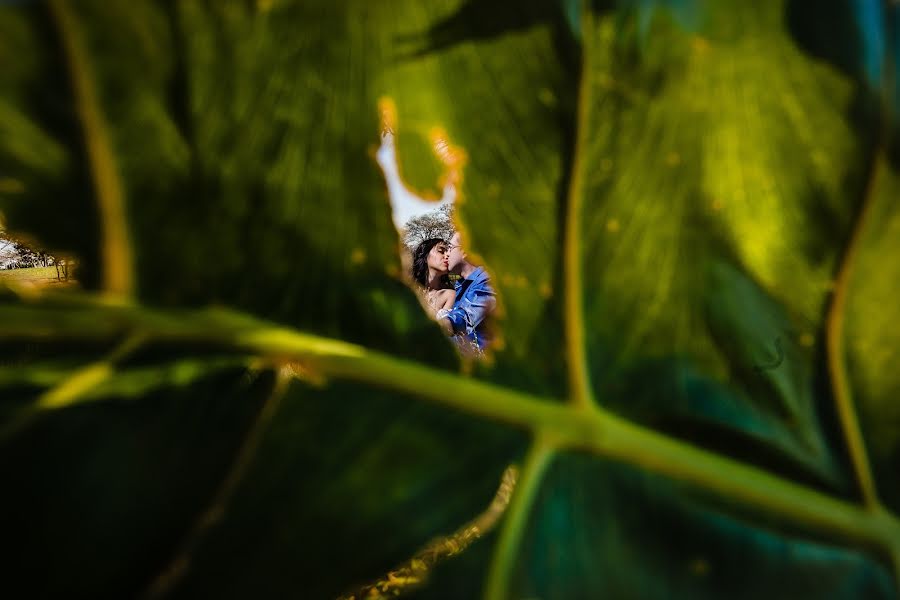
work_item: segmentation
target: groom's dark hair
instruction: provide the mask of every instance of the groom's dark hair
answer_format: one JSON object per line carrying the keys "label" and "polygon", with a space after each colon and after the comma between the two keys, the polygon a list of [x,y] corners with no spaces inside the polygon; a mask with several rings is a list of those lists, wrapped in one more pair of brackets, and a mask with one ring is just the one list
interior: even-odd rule
{"label": "groom's dark hair", "polygon": [[420,243],[413,252],[412,271],[413,279],[423,287],[427,287],[429,270],[427,262],[430,251],[439,243],[448,243],[443,238],[430,238]]}

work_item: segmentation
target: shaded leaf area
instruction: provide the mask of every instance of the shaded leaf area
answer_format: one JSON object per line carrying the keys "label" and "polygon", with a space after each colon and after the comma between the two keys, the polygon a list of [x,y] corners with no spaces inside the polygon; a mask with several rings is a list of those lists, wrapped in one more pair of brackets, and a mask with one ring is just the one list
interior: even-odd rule
{"label": "shaded leaf area", "polygon": [[[212,530],[191,561],[191,568],[172,597],[189,598],[210,594],[225,598],[277,597],[290,593],[312,598],[331,598],[384,575],[438,535],[447,535],[483,511],[492,500],[507,464],[520,458],[527,440],[523,434],[488,424],[473,423],[468,417],[366,387],[335,382],[322,390],[299,385],[288,394],[262,442],[254,464],[218,526]],[[487,545],[481,539],[474,547]]]}
{"label": "shaded leaf area", "polygon": [[865,553],[802,537],[758,520],[745,520],[720,511],[684,488],[648,474],[574,453],[557,456],[547,473],[544,486],[535,503],[511,590],[512,597],[567,598],[600,597],[645,599],[683,597],[688,598],[895,598],[897,593],[888,567]]}
{"label": "shaded leaf area", "polygon": [[208,378],[183,390],[150,393],[138,401],[86,405],[45,415],[4,445],[0,465],[5,490],[0,499],[0,522],[9,551],[4,567],[6,589],[11,596],[44,597],[133,597],[137,584],[150,578],[170,555],[172,543],[200,514],[225,476],[250,424],[255,420],[260,401],[271,391],[272,377],[263,375],[241,382],[241,371],[235,370]]}
{"label": "shaded leaf area", "polygon": [[0,345],[0,389],[4,390],[3,398],[0,402],[0,423],[8,423],[15,419],[16,414],[32,405],[36,397],[66,383],[75,373],[92,365],[105,364],[114,369],[110,375],[79,394],[74,403],[80,403],[114,399],[119,400],[139,398],[150,391],[168,387],[185,387],[215,372],[251,367],[259,361],[252,357],[210,345],[198,344],[173,346],[169,344],[146,344],[120,359],[115,358],[118,346],[105,342],[40,342],[12,339]]}
{"label": "shaded leaf area", "polygon": [[104,341],[94,344],[86,343],[82,340],[66,343],[55,339],[51,342],[30,340],[7,340],[0,344],[0,389],[4,390],[0,404],[0,423],[8,423],[18,411],[30,405],[39,394],[58,383],[78,368],[95,360],[100,360],[112,350],[111,342]]}
{"label": "shaded leaf area", "polygon": [[[796,465],[810,478],[846,492],[839,442],[828,439],[835,422],[822,416],[830,401],[816,367],[830,282],[863,194],[878,121],[864,87],[798,48],[785,23],[784,4],[775,2],[759,6],[736,2],[707,7],[695,31],[687,31],[663,11],[656,12],[643,39],[636,21],[599,17],[584,44],[591,48],[586,77],[585,149],[576,175],[583,179],[586,217],[583,222],[589,359],[600,402],[613,409],[741,457],[796,476]],[[754,369],[770,361],[777,338],[782,340],[786,360],[775,370]]]}
{"label": "shaded leaf area", "polygon": [[[75,2],[76,40],[84,45],[101,112],[109,127],[113,153],[125,190],[140,298],[148,303],[178,306],[222,303],[322,333],[452,366],[452,353],[399,280],[396,235],[388,216],[386,194],[368,147],[377,141],[378,118],[371,74],[384,70],[385,54],[373,51],[385,34],[344,18],[361,6],[329,3],[277,3],[266,11],[249,3],[147,2],[110,7],[105,2]],[[2,175],[21,183],[21,192],[0,197],[10,228],[37,234],[46,246],[78,254],[87,274],[78,276],[89,288],[96,279],[99,234],[84,150],[85,134],[73,101],[66,57],[52,13],[42,2],[15,12],[5,8],[0,19],[3,56],[28,56],[0,76],[3,115]]]}
{"label": "shaded leaf area", "polygon": [[860,241],[855,271],[848,283],[847,343],[846,358],[869,454],[882,500],[895,511],[900,510],[900,485],[897,478],[900,467],[900,375],[897,368],[900,357],[900,307],[897,301],[897,282],[900,275],[900,213],[897,202],[900,195],[900,176],[883,158],[878,165],[872,182],[871,203]]}
{"label": "shaded leaf area", "polygon": [[[855,79],[862,81],[868,76],[874,75],[877,82],[882,74],[866,62],[867,57],[871,63],[875,57],[880,64],[884,57],[885,48],[874,48],[883,38],[881,32],[875,31],[859,22],[871,13],[881,13],[883,8],[876,3],[855,3],[842,0],[788,0],[785,5],[786,21],[798,46],[812,55],[828,62]],[[818,18],[808,18],[812,14],[816,14]]]}

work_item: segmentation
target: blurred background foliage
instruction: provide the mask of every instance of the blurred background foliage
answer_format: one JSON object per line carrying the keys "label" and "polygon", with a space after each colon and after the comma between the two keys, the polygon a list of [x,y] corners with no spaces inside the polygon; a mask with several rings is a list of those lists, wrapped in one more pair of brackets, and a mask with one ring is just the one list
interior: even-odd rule
{"label": "blurred background foliage", "polygon": [[[879,499],[888,510],[900,513],[900,326],[900,222],[896,122],[899,7],[881,0],[516,0],[363,0],[34,1],[0,6],[0,208],[7,229],[77,261],[82,292],[37,295],[12,288],[0,296],[0,526],[8,553],[1,571],[11,597],[333,597],[378,577],[486,508],[506,466],[527,452],[528,431],[429,403],[416,396],[452,395],[471,378],[559,406],[573,395],[569,375],[579,359],[565,328],[577,318],[592,394],[605,410],[695,446],[763,469],[851,505],[866,501],[836,407],[835,364],[846,374]],[[515,547],[499,549],[495,531],[435,569],[418,598],[477,598],[497,554],[514,556],[505,591],[514,598],[898,597],[897,572],[886,547],[851,540],[589,451],[563,450],[550,457]],[[394,101],[400,169],[412,188],[440,195],[439,166],[429,148],[436,127],[468,155],[455,216],[475,261],[488,267],[499,295],[502,342],[488,363],[463,365],[404,284],[386,191],[373,157],[381,129],[379,100]],[[285,366],[291,354],[274,343],[266,353],[230,342],[270,324],[347,342],[428,368],[388,388]],[[566,270],[576,268],[583,285],[569,289]],[[845,331],[836,360],[828,338]],[[574,291],[581,313],[572,315],[565,295]],[[564,256],[574,239],[576,262]]]}

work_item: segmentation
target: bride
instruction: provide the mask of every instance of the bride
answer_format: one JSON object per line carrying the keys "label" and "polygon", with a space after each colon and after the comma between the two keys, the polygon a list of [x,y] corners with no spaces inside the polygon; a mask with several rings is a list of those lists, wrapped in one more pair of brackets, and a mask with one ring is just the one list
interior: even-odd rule
{"label": "bride", "polygon": [[423,305],[432,318],[439,321],[448,314],[454,303],[456,294],[448,278],[449,268],[447,252],[447,242],[439,238],[432,238],[422,242],[413,250],[412,272],[413,278],[422,288]]}

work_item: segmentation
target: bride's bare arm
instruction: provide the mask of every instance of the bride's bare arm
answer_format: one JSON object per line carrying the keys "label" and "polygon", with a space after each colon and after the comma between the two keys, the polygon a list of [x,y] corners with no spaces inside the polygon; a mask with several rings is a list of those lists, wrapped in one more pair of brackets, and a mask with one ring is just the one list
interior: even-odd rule
{"label": "bride's bare arm", "polygon": [[454,305],[456,295],[454,290],[450,289],[447,289],[436,292],[435,305],[438,307],[434,315],[437,321],[449,336],[453,333],[449,320],[445,318]]}

